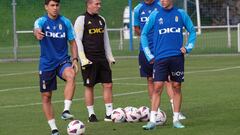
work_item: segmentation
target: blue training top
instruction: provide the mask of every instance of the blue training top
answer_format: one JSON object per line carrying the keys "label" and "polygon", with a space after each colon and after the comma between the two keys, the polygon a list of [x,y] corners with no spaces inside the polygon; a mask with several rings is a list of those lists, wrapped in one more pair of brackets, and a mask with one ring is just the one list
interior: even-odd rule
{"label": "blue training top", "polygon": [[[150,14],[155,10],[159,10],[161,5],[160,4],[159,0],[154,0],[153,3],[150,4],[146,4],[144,1],[138,4],[134,9],[134,26],[138,26],[142,32],[142,30],[145,24],[149,19]],[[153,30],[151,30],[148,35],[148,39],[149,45],[150,50],[153,51]],[[140,41],[140,46],[139,50],[142,51],[143,51],[142,46]]]}
{"label": "blue training top", "polygon": [[[196,34],[194,26],[190,18],[184,10],[180,9],[178,9],[174,7],[168,10],[161,7],[159,11],[155,11],[150,14],[149,20],[144,27],[141,36],[141,40],[144,52],[148,60],[149,61],[155,58],[155,60],[172,56],[182,55],[180,49],[183,45],[183,28],[184,26],[189,33],[189,36],[185,46],[184,46],[189,54],[190,53],[194,46],[196,39]],[[154,49],[153,54],[150,50],[150,49],[147,36],[151,29],[154,29],[154,44],[153,42]]]}
{"label": "blue training top", "polygon": [[70,20],[63,16],[59,16],[54,20],[45,15],[37,19],[34,24],[34,29],[41,29],[44,34],[45,34],[43,39],[41,40],[40,41],[40,46],[41,52],[40,56],[39,69],[41,71],[49,71],[53,70],[65,61],[69,59],[68,50],[68,40],[70,41],[75,39],[75,35],[73,27],[70,21]]}

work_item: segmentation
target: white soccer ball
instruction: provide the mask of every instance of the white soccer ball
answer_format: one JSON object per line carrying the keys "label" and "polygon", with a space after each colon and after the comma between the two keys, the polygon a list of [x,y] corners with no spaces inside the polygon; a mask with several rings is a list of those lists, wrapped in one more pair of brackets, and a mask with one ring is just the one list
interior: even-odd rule
{"label": "white soccer ball", "polygon": [[167,118],[166,113],[162,110],[161,110],[157,112],[156,121],[156,125],[164,125],[166,122]]}
{"label": "white soccer ball", "polygon": [[145,106],[141,106],[138,110],[140,112],[141,116],[139,120],[145,122],[149,121],[150,115],[150,109],[149,108]]}
{"label": "white soccer ball", "polygon": [[124,108],[125,113],[126,113],[132,110],[132,108],[134,108],[136,107],[128,106]]}
{"label": "white soccer ball", "polygon": [[116,109],[115,109],[112,111],[111,118],[114,123],[121,123],[125,121],[125,119],[126,119],[124,110],[122,108],[118,108]]}
{"label": "white soccer ball", "polygon": [[85,131],[85,125],[79,120],[75,120],[71,121],[68,125],[67,130],[68,135],[83,135]]}
{"label": "white soccer ball", "polygon": [[141,116],[141,115],[137,108],[135,107],[129,107],[131,108],[127,108],[125,109],[126,119],[127,122],[138,122]]}

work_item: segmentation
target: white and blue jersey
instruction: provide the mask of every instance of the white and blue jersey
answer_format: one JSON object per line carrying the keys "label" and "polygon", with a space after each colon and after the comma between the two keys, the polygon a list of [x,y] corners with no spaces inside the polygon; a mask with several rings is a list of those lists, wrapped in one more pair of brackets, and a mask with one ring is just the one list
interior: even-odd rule
{"label": "white and blue jersey", "polygon": [[44,34],[44,38],[40,41],[40,46],[41,52],[40,56],[39,69],[41,71],[48,71],[55,70],[59,65],[65,61],[68,61],[70,57],[68,54],[68,41],[74,40],[75,39],[75,35],[73,27],[70,21],[70,20],[63,16],[59,16],[54,20],[45,15],[37,19],[34,24],[34,29],[41,29]]}
{"label": "white and blue jersey", "polygon": [[[134,26],[138,26],[140,29],[141,30],[142,30],[145,24],[149,19],[150,14],[154,11],[157,10],[159,10],[160,6],[161,6],[159,0],[154,0],[153,3],[149,4],[146,4],[144,1],[138,4],[134,9]],[[147,36],[148,37],[149,47],[152,51],[153,47],[153,30],[149,32]],[[139,50],[142,51],[143,51],[141,44],[140,42],[140,46]]]}
{"label": "white and blue jersey", "polygon": [[[161,7],[159,11],[153,11],[149,17],[149,20],[145,25],[141,33],[141,40],[144,52],[148,60],[149,61],[153,59],[154,58],[156,60],[168,57],[182,55],[180,48],[183,46],[183,26],[189,33],[189,37],[186,43],[185,47],[187,51],[187,53],[190,53],[194,46],[196,39],[196,34],[194,26],[190,18],[184,10],[180,9],[178,9],[174,7],[168,10]],[[150,48],[148,40],[148,35],[150,32],[152,28],[154,30],[153,43],[153,54],[150,50]]]}

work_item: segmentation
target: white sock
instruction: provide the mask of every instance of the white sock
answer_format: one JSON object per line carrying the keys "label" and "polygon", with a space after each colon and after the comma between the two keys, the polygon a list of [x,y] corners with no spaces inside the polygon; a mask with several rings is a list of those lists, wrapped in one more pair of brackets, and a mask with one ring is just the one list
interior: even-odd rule
{"label": "white sock", "polygon": [[112,103],[109,103],[105,104],[106,112],[107,117],[108,116],[112,114],[113,107]]}
{"label": "white sock", "polygon": [[48,120],[48,123],[51,129],[52,130],[53,130],[57,129],[55,121],[55,119],[50,119],[52,120]]}
{"label": "white sock", "polygon": [[94,111],[94,106],[93,105],[91,106],[87,106],[89,117],[93,114],[95,114]]}
{"label": "white sock", "polygon": [[157,112],[155,111],[151,111],[150,116],[150,122],[156,123],[156,118]]}
{"label": "white sock", "polygon": [[160,106],[157,111],[158,112],[160,112],[161,111]]}
{"label": "white sock", "polygon": [[172,108],[172,112],[174,112],[174,110],[173,99],[170,99],[171,106]]}
{"label": "white sock", "polygon": [[69,110],[70,110],[71,104],[72,104],[72,100],[64,100],[64,111]]}
{"label": "white sock", "polygon": [[173,112],[173,122],[179,121],[179,112]]}

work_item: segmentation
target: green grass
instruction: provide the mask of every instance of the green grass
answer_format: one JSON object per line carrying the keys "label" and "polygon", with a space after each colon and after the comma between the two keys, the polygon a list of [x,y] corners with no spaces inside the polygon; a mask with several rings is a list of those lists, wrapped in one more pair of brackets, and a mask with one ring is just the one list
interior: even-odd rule
{"label": "green grass", "polygon": [[[239,125],[240,113],[239,87],[240,65],[239,56],[213,57],[199,57],[191,56],[186,58],[185,81],[183,84],[183,94],[184,96],[182,110],[188,118],[182,122],[186,125],[186,129],[172,129],[172,116],[168,99],[165,90],[162,96],[162,104],[161,108],[167,113],[168,120],[165,126],[157,127],[157,129],[152,131],[145,131],[140,128],[144,123],[126,123],[116,124],[103,122],[105,108],[101,97],[95,100],[95,111],[101,122],[95,123],[87,123],[87,111],[83,99],[83,89],[81,75],[80,73],[77,78],[77,87],[72,108],[72,112],[75,116],[86,124],[86,135],[127,135],[142,135],[144,134],[159,135],[238,135],[240,131]],[[16,134],[21,135],[49,135],[49,128],[42,112],[40,95],[39,91],[37,70],[38,62],[11,62],[9,63],[0,63],[0,135],[7,135]],[[117,63],[112,67],[114,83],[113,92],[115,95],[125,93],[125,96],[114,96],[114,107],[125,107],[130,105],[137,107],[144,105],[150,106],[147,91],[146,80],[139,77],[137,59],[117,59]],[[60,130],[62,135],[66,135],[66,127],[69,121],[63,121],[59,118],[63,108],[63,87],[64,82],[59,80],[58,90],[54,93],[53,98],[57,124]],[[95,96],[100,97],[102,91],[100,85],[97,85],[95,89]],[[132,92],[137,92],[134,94],[129,94]]]}

